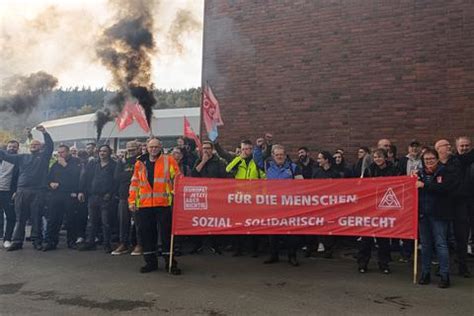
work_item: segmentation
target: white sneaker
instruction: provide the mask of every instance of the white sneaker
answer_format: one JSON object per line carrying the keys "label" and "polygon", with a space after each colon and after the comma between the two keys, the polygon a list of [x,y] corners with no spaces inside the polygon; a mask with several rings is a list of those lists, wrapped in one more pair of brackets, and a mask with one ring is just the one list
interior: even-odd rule
{"label": "white sneaker", "polygon": [[319,243],[318,246],[317,252],[324,252],[325,250],[324,244],[323,243]]}
{"label": "white sneaker", "polygon": [[12,242],[10,241],[4,241],[3,244],[4,249],[5,248],[9,248],[12,244]]}
{"label": "white sneaker", "polygon": [[121,244],[120,246],[113,251],[111,253],[112,256],[116,256],[124,254],[129,252],[128,246],[127,248],[125,245]]}
{"label": "white sneaker", "polygon": [[76,240],[76,244],[84,243],[85,239],[84,241],[84,238],[80,237]]}
{"label": "white sneaker", "polygon": [[143,255],[143,250],[142,246],[137,245],[136,247],[135,245],[135,247],[131,253],[132,256],[139,256]]}

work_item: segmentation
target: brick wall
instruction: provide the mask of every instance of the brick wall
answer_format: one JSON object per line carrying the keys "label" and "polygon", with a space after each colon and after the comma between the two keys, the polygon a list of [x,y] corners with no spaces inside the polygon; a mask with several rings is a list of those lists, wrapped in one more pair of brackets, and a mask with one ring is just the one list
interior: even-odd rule
{"label": "brick wall", "polygon": [[333,150],[337,147],[345,148],[351,155],[359,145],[374,146],[377,139],[384,137],[391,139],[403,153],[407,143],[412,137],[428,144],[441,137],[453,138],[460,135],[474,136],[474,6],[472,1],[367,1],[262,0],[258,1],[206,0],[205,7],[203,70],[203,83],[208,80],[220,102],[225,125],[219,129],[221,143],[232,149],[243,137],[253,139],[267,131],[272,132],[276,140],[292,150],[301,145],[307,145],[314,150],[321,149]]}

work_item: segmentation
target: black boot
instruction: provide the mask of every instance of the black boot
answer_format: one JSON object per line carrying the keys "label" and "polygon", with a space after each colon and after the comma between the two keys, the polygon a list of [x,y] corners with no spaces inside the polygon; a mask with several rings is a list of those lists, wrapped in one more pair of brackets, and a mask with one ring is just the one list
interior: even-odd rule
{"label": "black boot", "polygon": [[471,276],[471,274],[466,264],[459,264],[459,275],[465,278],[470,278]]}
{"label": "black boot", "polygon": [[113,250],[110,244],[106,244],[105,246],[104,244],[104,251],[106,254],[110,254]]}
{"label": "black boot", "polygon": [[425,285],[430,284],[431,280],[431,275],[429,274],[422,274],[421,278],[419,279],[418,284],[423,285]]}
{"label": "black boot", "polygon": [[146,263],[145,266],[141,267],[140,269],[140,273],[147,273],[158,270],[158,265],[157,258],[155,254],[145,254],[144,257]]}
{"label": "black boot", "polygon": [[10,247],[7,248],[7,251],[14,251],[22,249],[22,244],[20,243],[12,243]]}
{"label": "black boot", "polygon": [[48,243],[41,249],[44,251],[44,252],[54,250],[56,249],[56,245]]}
{"label": "black boot", "polygon": [[43,249],[42,243],[37,241],[33,241],[33,247],[35,250],[42,251]]}
{"label": "black boot", "polygon": [[172,261],[171,268],[170,270],[169,263],[169,256],[164,256],[165,262],[165,267],[166,271],[171,273],[173,275],[179,275],[181,274],[181,270],[178,268],[178,264],[176,260],[173,257]]}
{"label": "black boot", "polygon": [[359,273],[366,273],[368,270],[368,261],[361,259],[363,258],[358,258],[358,269]]}
{"label": "black boot", "polygon": [[390,274],[391,272],[390,268],[389,268],[388,264],[383,263],[379,263],[379,269],[381,273],[386,274]]}
{"label": "black boot", "polygon": [[219,246],[211,246],[210,249],[211,253],[215,254],[222,255],[222,251],[221,251]]}
{"label": "black boot", "polygon": [[293,256],[289,256],[288,260],[289,264],[295,267],[299,266],[299,262],[297,260],[296,255],[291,255]]}
{"label": "black boot", "polygon": [[265,264],[271,264],[279,262],[279,258],[278,255],[271,255],[271,257],[263,262]]}
{"label": "black boot", "polygon": [[438,284],[438,288],[448,288],[450,285],[450,280],[449,276],[448,276],[443,277],[442,275],[441,279]]}

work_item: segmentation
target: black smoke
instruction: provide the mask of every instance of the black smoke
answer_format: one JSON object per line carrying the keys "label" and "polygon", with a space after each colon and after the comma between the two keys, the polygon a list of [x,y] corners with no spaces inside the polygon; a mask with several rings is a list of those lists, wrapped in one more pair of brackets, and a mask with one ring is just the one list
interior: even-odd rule
{"label": "black smoke", "polygon": [[29,115],[39,104],[41,97],[49,93],[58,83],[58,79],[51,75],[43,71],[36,72],[27,76],[14,76],[5,80],[1,87],[2,95],[0,98],[0,112],[9,112],[18,115]]}
{"label": "black smoke", "polygon": [[[96,45],[96,53],[103,65],[111,72],[114,85],[118,90],[117,97],[107,102],[114,112],[120,112],[127,100],[135,98],[144,109],[147,121],[151,127],[152,109],[156,102],[153,92],[153,84],[151,80],[152,66],[151,60],[155,49],[155,42],[153,32],[153,11],[154,1],[141,0],[127,1],[114,1],[117,8],[117,13],[113,24],[105,30]],[[97,124],[99,137],[99,124]]]}
{"label": "black smoke", "polygon": [[95,121],[97,136],[97,141],[98,143],[101,137],[102,131],[107,122],[113,121],[114,117],[111,112],[109,108],[105,108],[102,110],[98,110],[96,113],[96,123]]}

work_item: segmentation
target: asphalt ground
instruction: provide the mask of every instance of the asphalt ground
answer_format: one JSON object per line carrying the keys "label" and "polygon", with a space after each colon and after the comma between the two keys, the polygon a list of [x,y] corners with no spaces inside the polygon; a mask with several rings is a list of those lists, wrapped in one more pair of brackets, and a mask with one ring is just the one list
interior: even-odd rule
{"label": "asphalt ground", "polygon": [[[453,266],[452,287],[448,289],[437,289],[437,277],[431,285],[421,286],[412,284],[412,264],[392,262],[392,275],[384,275],[377,271],[375,260],[371,262],[368,274],[358,274],[355,260],[349,250],[338,251],[333,259],[313,258],[300,258],[300,267],[291,267],[281,255],[281,262],[271,265],[262,264],[266,256],[252,258],[247,256],[235,258],[229,253],[214,255],[207,251],[198,255],[187,255],[177,258],[184,274],[177,276],[169,275],[164,270],[164,261],[160,260],[160,270],[147,274],[137,273],[143,258],[126,255],[115,257],[99,251],[81,252],[62,248],[49,252],[38,252],[27,242],[23,250],[12,252],[0,251],[0,315],[220,315],[474,315],[474,278],[468,279],[457,276]],[[474,262],[471,257],[469,264],[472,271]]]}

